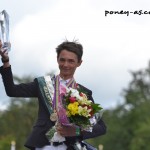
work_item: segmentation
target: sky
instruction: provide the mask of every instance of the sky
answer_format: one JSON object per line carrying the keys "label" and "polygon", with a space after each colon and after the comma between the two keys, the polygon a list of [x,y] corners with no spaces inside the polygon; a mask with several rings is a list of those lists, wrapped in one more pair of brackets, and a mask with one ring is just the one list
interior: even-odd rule
{"label": "sky", "polygon": [[[10,61],[12,68],[14,74],[20,77],[27,75],[31,75],[35,77],[42,76],[49,72],[53,71],[57,74],[59,72],[56,60],[56,55],[55,48],[66,39],[70,41],[77,39],[82,44],[84,49],[83,62],[81,66],[77,70],[75,76],[76,81],[87,87],[93,91],[93,95],[95,102],[100,103],[104,109],[116,107],[119,104],[124,102],[122,94],[124,89],[128,88],[128,85],[132,78],[130,71],[135,71],[147,67],[150,56],[150,41],[149,37],[150,33],[150,16],[149,11],[150,1],[148,0],[102,0],[29,0],[0,0],[0,11],[6,10],[10,17],[10,34],[11,50],[9,53]],[[4,109],[8,104],[8,98],[5,93],[2,79],[0,79],[0,109]],[[140,14],[141,12],[146,14]]]}

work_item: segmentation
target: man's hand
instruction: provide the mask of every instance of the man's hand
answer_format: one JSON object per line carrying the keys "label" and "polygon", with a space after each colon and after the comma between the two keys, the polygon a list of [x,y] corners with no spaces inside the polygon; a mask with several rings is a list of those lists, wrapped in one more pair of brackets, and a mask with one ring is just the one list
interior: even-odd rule
{"label": "man's hand", "polygon": [[[3,67],[5,68],[10,66],[9,61],[8,51],[3,49],[2,47],[2,43],[0,39],[0,54],[2,58],[1,58],[3,65],[4,63]],[[9,42],[9,44],[10,44],[10,43]]]}
{"label": "man's hand", "polygon": [[59,123],[56,127],[57,132],[62,136],[65,137],[76,136],[76,129],[77,127],[73,125],[69,126],[65,126],[60,124]]}
{"label": "man's hand", "polygon": [[9,59],[8,53],[6,49],[5,51],[2,47],[2,43],[0,39],[0,53],[1,57],[5,60]]}

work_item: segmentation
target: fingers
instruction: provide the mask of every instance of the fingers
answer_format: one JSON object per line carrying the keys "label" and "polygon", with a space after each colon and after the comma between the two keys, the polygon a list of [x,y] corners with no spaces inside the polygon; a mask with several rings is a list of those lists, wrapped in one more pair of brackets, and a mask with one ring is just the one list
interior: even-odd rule
{"label": "fingers", "polygon": [[[3,45],[0,39],[0,51],[4,51],[4,50],[5,49],[5,51],[8,51],[8,49],[12,48],[11,47],[11,43],[9,42],[5,43],[4,46],[5,48],[3,49]],[[6,44],[6,45],[5,46],[5,44]]]}
{"label": "fingers", "polygon": [[64,134],[64,131],[62,127],[60,126],[56,126],[56,129],[58,133],[62,136],[66,136]]}
{"label": "fingers", "polygon": [[56,129],[59,134],[66,137],[71,136],[75,136],[76,134],[76,127],[74,126],[66,126],[62,125],[60,126],[56,126]]}
{"label": "fingers", "polygon": [[2,47],[2,43],[0,39],[0,55],[5,58],[6,57],[7,58],[8,57],[8,53],[7,49],[3,49]]}
{"label": "fingers", "polygon": [[0,55],[3,57],[8,57],[8,53],[7,50],[5,50],[1,48],[0,51]]}

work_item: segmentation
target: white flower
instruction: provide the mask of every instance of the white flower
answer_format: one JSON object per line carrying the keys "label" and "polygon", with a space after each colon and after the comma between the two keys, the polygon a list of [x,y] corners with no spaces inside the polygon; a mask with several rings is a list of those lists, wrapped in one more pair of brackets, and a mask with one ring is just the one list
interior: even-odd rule
{"label": "white flower", "polygon": [[89,108],[87,106],[83,107],[79,106],[78,109],[79,116],[80,115],[86,117],[92,116],[90,114],[91,109],[87,109]]}
{"label": "white flower", "polygon": [[90,100],[84,99],[84,98],[83,96],[81,100],[78,100],[78,101],[81,105],[85,105],[83,104],[87,105],[91,105],[92,101]]}
{"label": "white flower", "polygon": [[71,92],[71,96],[70,94],[71,97],[75,97],[79,100],[82,100],[82,98],[79,94],[79,91],[75,89],[71,88],[68,88],[67,91],[67,93]]}

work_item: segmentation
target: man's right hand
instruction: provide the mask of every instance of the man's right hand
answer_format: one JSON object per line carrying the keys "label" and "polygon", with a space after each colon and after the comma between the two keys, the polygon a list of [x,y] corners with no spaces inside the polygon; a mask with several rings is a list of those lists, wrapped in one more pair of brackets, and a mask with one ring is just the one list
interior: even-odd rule
{"label": "man's right hand", "polygon": [[6,49],[5,51],[2,47],[2,43],[0,39],[0,54],[3,59],[5,59],[9,58],[8,55],[8,53]]}
{"label": "man's right hand", "polygon": [[2,58],[0,59],[2,59],[2,63],[5,64],[2,66],[7,67],[11,66],[10,65],[9,62],[9,58],[7,50],[4,50],[2,47],[2,43],[0,39],[0,54]]}

